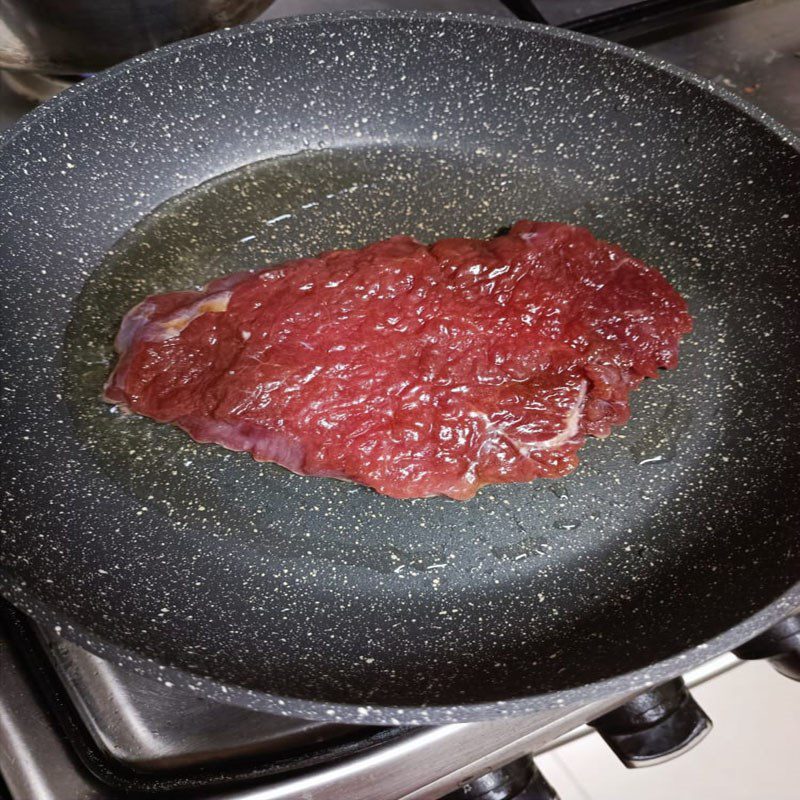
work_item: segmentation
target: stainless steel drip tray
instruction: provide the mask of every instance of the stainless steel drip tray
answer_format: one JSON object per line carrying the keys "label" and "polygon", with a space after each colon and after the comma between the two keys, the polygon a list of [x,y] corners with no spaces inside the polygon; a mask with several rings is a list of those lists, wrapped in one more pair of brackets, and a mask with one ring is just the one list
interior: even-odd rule
{"label": "stainless steel drip tray", "polygon": [[183,689],[145,677],[100,658],[39,626],[37,634],[70,698],[97,747],[114,761],[138,772],[168,772],[232,760],[260,758],[294,751],[361,732],[366,734],[368,729],[272,715],[211,701]]}

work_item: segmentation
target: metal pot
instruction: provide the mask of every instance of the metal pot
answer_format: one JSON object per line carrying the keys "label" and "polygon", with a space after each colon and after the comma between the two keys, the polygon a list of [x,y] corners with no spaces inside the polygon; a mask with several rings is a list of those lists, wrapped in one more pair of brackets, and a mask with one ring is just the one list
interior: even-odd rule
{"label": "metal pot", "polygon": [[64,75],[77,75],[99,71],[121,61],[167,43],[254,19],[273,0],[0,0],[0,68]]}

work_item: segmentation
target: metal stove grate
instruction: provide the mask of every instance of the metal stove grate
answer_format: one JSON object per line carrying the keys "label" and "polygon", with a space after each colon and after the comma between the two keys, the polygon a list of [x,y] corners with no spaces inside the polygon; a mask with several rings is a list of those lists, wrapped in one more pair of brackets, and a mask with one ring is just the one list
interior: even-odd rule
{"label": "metal stove grate", "polygon": [[[547,24],[556,24],[561,27],[588,34],[610,38],[627,38],[682,21],[697,14],[719,9],[740,3],[746,0],[640,0],[628,3],[616,3],[591,13],[561,21],[557,21],[551,17],[551,12],[543,0],[500,0],[506,8],[522,20]],[[601,5],[608,6],[607,2]]]}

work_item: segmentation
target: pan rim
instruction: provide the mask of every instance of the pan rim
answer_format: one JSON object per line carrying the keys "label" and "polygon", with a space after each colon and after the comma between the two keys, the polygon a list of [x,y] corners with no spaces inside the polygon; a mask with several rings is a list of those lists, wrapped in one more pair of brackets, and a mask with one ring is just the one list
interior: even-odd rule
{"label": "pan rim", "polygon": [[[370,724],[427,723],[484,720],[501,716],[522,714],[560,706],[565,707],[599,697],[666,680],[747,640],[800,606],[800,580],[779,597],[750,616],[701,645],[684,650],[653,665],[556,692],[520,697],[511,700],[451,706],[440,705],[395,707],[363,706],[281,697],[215,681],[180,668],[164,666],[123,647],[98,638],[77,627],[62,635],[94,652],[117,658],[140,672],[161,677],[174,676],[179,682],[200,685],[208,696],[279,714]],[[433,13],[406,11],[350,11],[296,16],[218,31],[171,44],[137,57],[95,75],[29,113],[0,138],[0,148],[79,97],[82,93],[139,67],[189,51],[213,39],[227,41],[246,36],[258,36],[287,27],[320,25],[335,21],[391,20],[395,19],[468,23],[483,27],[534,30],[539,34],[579,42],[600,52],[613,53],[670,74],[726,102],[776,136],[800,155],[800,136],[747,101],[724,88],[662,60],[620,44],[553,27],[504,18],[454,12]],[[5,595],[39,622],[50,626],[63,622],[56,611],[36,599],[35,591],[0,569],[0,586]]]}
{"label": "pan rim", "polygon": [[0,150],[22,133],[66,103],[78,97],[84,92],[142,64],[159,61],[183,52],[187,52],[213,39],[224,41],[286,27],[321,24],[332,21],[361,20],[430,20],[461,22],[492,27],[536,31],[540,34],[580,42],[599,51],[615,53],[668,73],[718,97],[768,129],[800,154],[800,135],[753,104],[712,81],[645,52],[616,42],[558,27],[515,19],[475,13],[453,12],[430,12],[410,10],[366,10],[362,11],[339,11],[315,13],[254,22],[210,32],[168,44],[129,59],[91,76],[62,92],[29,112],[0,136]]}
{"label": "pan rim", "polygon": [[505,717],[523,716],[557,708],[569,709],[618,694],[628,693],[666,682],[745,643],[777,622],[800,609],[800,580],[772,602],[735,625],[701,644],[689,647],[649,666],[628,671],[590,683],[561,690],[517,697],[507,700],[456,705],[389,706],[321,701],[272,694],[217,680],[194,672],[161,663],[86,632],[78,626],[65,622],[51,607],[9,580],[5,570],[0,569],[0,589],[6,600],[43,627],[50,626],[57,635],[106,660],[112,660],[141,675],[180,686],[190,686],[201,695],[209,699],[272,714],[350,724],[409,726],[490,721]]}

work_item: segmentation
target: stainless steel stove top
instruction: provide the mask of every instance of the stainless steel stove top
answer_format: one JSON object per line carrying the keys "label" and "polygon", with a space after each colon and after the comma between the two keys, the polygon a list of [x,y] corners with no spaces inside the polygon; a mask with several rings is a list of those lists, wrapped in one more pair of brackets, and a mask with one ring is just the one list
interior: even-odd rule
{"label": "stainless steel stove top", "polygon": [[[0,769],[13,800],[110,800],[123,797],[195,797],[250,800],[393,800],[422,800],[442,797],[465,781],[526,754],[552,747],[561,737],[579,735],[585,723],[630,700],[628,696],[607,697],[593,704],[492,723],[474,723],[417,730],[364,728],[277,717],[219,704],[153,681],[100,659],[46,631],[36,630],[18,618],[0,638]],[[800,4],[795,0],[753,0],[740,5],[694,19],[626,42],[726,85],[792,128],[800,131],[800,56],[795,32],[800,29]],[[362,2],[342,0],[277,0],[264,18],[347,8],[419,8],[510,15],[501,0]],[[537,0],[537,7],[554,23],[623,3],[602,0]],[[32,106],[0,85],[0,130],[5,129]],[[709,677],[737,662],[729,655],[692,675],[689,684]]]}
{"label": "stainless steel stove top", "polygon": [[187,689],[157,682],[124,669],[40,628],[38,636],[81,719],[98,747],[112,759],[124,767],[154,773],[165,773],[202,766],[210,761],[221,763],[249,758],[262,759],[328,742],[340,741],[350,733],[365,737],[369,733],[347,726],[260,713],[232,705],[223,705],[198,696]]}

